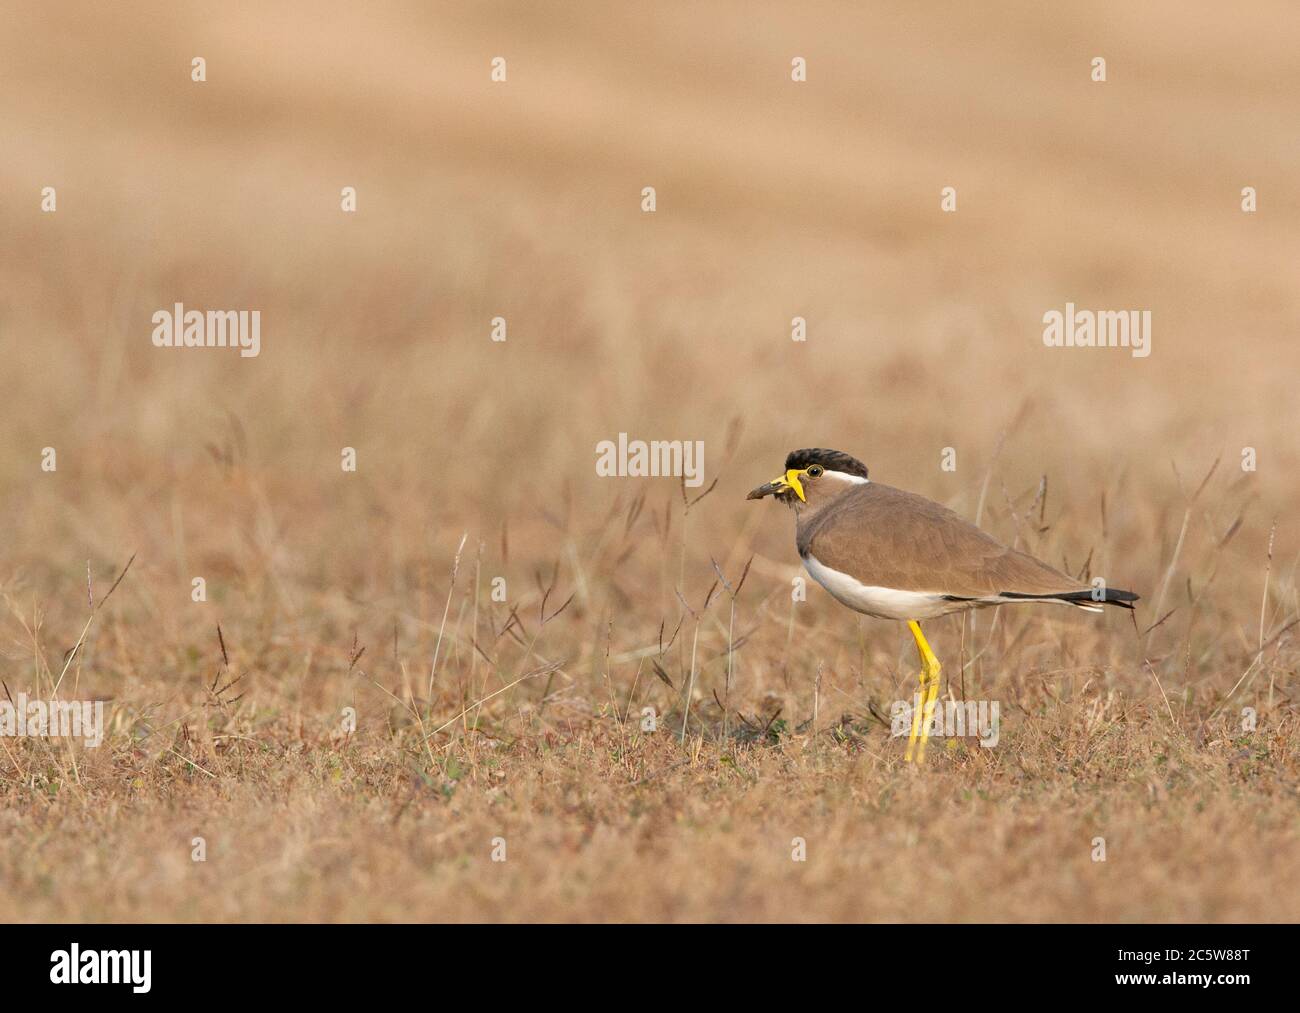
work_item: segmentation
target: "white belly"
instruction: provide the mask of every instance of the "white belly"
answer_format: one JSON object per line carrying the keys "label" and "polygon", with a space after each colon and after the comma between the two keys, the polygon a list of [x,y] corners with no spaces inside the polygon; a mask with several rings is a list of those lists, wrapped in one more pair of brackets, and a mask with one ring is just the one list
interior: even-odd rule
{"label": "white belly", "polygon": [[969,607],[968,603],[949,601],[940,593],[910,591],[867,585],[844,573],[831,569],[811,555],[804,558],[804,565],[811,576],[837,600],[853,610],[878,618],[898,620],[923,620]]}

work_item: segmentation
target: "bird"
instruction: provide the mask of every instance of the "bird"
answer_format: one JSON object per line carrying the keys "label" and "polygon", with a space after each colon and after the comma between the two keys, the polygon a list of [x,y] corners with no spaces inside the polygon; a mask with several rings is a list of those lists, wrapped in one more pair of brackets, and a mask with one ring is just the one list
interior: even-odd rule
{"label": "bird", "polygon": [[1111,605],[1131,610],[1140,596],[1131,591],[1086,584],[1017,549],[1007,547],[951,510],[920,495],[871,481],[865,464],[849,454],[821,447],[790,451],[782,474],[748,493],[747,499],[774,498],[795,510],[797,551],[809,575],[839,602],[857,612],[878,618],[905,621],[914,639],[921,663],[919,704],[914,710],[905,761],[923,763],[942,667],[921,631],[921,621],[953,613],[1008,604],[1057,603],[1096,613]]}

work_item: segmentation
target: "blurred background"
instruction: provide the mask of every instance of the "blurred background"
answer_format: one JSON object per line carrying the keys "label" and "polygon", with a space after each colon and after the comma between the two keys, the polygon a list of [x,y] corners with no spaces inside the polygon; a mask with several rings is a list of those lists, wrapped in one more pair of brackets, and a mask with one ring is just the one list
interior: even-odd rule
{"label": "blurred background", "polygon": [[[710,514],[734,526],[747,511],[738,497],[795,446],[834,445],[863,457],[879,478],[968,508],[1001,433],[1009,485],[1047,472],[1058,504],[1093,512],[1102,487],[1123,483],[1119,512],[1165,496],[1173,464],[1191,474],[1253,445],[1261,463],[1251,484],[1278,509],[1294,490],[1296,338],[1298,36],[1300,21],[1285,3],[1243,17],[1171,4],[1102,4],[1071,12],[1034,4],[785,6],[442,4],[282,7],[167,3],[120,10],[79,5],[6,4],[3,70],[3,473],[23,556],[74,534],[108,557],[153,534],[171,546],[175,511],[194,514],[185,541],[215,538],[200,513],[224,493],[205,446],[229,439],[232,416],[244,431],[242,467],[261,478],[285,539],[338,541],[357,528],[361,499],[417,526],[488,529],[570,498],[599,512],[620,488],[594,478],[594,443],[606,438],[704,439],[708,477],[721,479]],[[261,357],[154,349],[149,315],[178,301],[195,308],[260,308],[264,322]],[[1064,305],[1153,311],[1153,354],[1043,347],[1041,314]],[[246,500],[213,512],[213,525],[249,530]],[[342,445],[358,448],[360,471],[345,482],[337,464]],[[61,452],[57,479],[34,470],[45,445]],[[58,213],[40,212],[41,187],[57,187]],[[941,187],[957,188],[958,213],[940,213]],[[1240,210],[1242,186],[1258,189],[1259,213]],[[341,187],[357,187],[358,212],[340,211]],[[657,187],[658,211],[640,212],[642,187]],[[492,317],[508,319],[508,341],[489,341]],[[507,83],[490,81],[490,60],[507,57]],[[808,60],[807,83],[790,81],[793,56]],[[958,471],[939,471],[943,446],[957,449]],[[792,316],[808,320],[808,341],[790,340]],[[1107,58],[1107,83],[1089,79],[1095,55]],[[190,81],[192,57],[207,60],[207,82]]]}
{"label": "blurred background", "polygon": [[[580,697],[601,700],[600,658],[611,641],[625,690],[640,651],[701,606],[719,568],[733,581],[752,556],[740,626],[762,628],[740,659],[735,694],[753,714],[771,693],[806,712],[815,664],[884,700],[910,675],[903,632],[840,610],[815,588],[797,618],[787,598],[797,561],[786,514],[743,499],[798,446],[831,446],[863,458],[877,480],[928,495],[1058,566],[1143,593],[1139,630],[1177,612],[1139,641],[1126,617],[1008,617],[1061,630],[1045,663],[1110,665],[1115,686],[1155,695],[1144,659],[1176,686],[1204,683],[1220,701],[1262,643],[1295,614],[1299,219],[1300,13],[1285,1],[1240,9],[1174,3],[568,4],[8,4],[0,14],[0,487],[5,507],[0,585],[12,612],[0,653],[10,686],[40,677],[28,625],[39,614],[54,671],[84,622],[87,558],[100,594],[136,552],[82,685],[128,702],[199,691],[221,621],[233,654],[262,673],[249,701],[300,694],[285,673],[309,646],[343,679],[354,635],[369,645],[374,677],[397,691],[401,659],[424,671],[448,600],[459,671],[498,635],[512,609],[574,601],[549,634]],[[686,511],[675,480],[596,478],[595,445],[618,436],[705,441],[705,496]],[[151,314],[179,301],[188,308],[261,310],[261,354],[153,348]],[[1042,314],[1065,307],[1151,310],[1153,353],[1044,347]],[[815,657],[788,653],[795,627],[817,631]],[[727,662],[715,649],[698,694],[706,702]],[[447,578],[462,533],[468,536],[454,599]],[[949,652],[969,633],[954,620],[937,631]],[[330,683],[300,692],[333,715]],[[209,609],[190,603],[191,579],[208,579]],[[492,576],[507,578],[508,603],[487,598]],[[57,188],[57,213],[41,212],[41,188]],[[357,448],[357,472],[340,470],[341,448]],[[40,471],[43,447],[57,449],[57,473]],[[508,320],[507,341],[489,340],[494,316]],[[939,210],[946,186],[957,189],[957,213]],[[1245,186],[1257,189],[1258,212],[1242,213]],[[792,58],[807,60],[807,82],[791,81]],[[807,319],[807,341],[791,341],[793,317]],[[339,209],[347,186],[357,188],[356,213]],[[640,210],[645,186],[656,188],[656,212]],[[191,81],[192,58],[206,60],[206,81]]]}

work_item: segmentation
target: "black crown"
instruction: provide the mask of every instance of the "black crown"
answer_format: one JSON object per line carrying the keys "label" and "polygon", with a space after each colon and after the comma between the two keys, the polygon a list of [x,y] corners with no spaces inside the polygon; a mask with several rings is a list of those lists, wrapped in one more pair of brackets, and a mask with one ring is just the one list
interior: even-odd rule
{"label": "black crown", "polygon": [[814,464],[820,465],[827,470],[837,471],[865,478],[869,478],[867,466],[850,455],[834,450],[818,448],[794,450],[787,457],[785,466],[787,470],[803,470]]}

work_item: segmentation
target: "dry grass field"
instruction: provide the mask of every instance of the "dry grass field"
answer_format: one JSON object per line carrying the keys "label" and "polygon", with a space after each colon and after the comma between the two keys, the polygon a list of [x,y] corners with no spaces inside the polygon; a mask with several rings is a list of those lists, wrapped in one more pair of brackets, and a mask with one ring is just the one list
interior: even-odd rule
{"label": "dry grass field", "polygon": [[[0,10],[0,672],[8,695],[105,702],[106,736],[97,749],[67,739],[0,737],[0,920],[467,921],[1280,921],[1300,911],[1300,724],[1298,720],[1300,259],[1300,17],[1292,4],[958,4],[53,4],[22,1]],[[880,717],[915,687],[916,656],[904,625],[856,616],[810,583],[806,602],[791,601],[798,564],[788,512],[744,497],[800,446],[833,446],[865,459],[877,480],[925,494],[1061,568],[1143,594],[1135,615],[1026,607],[928,623],[950,697],[1000,702],[999,745],[937,740],[919,769]],[[174,305],[261,310],[261,354],[153,347],[151,314]],[[705,442],[705,485],[595,475],[595,444],[618,437]],[[1152,353],[1044,346],[1042,316],[1065,306],[1152,311]],[[942,187],[957,188],[957,213],[940,211]]]}

